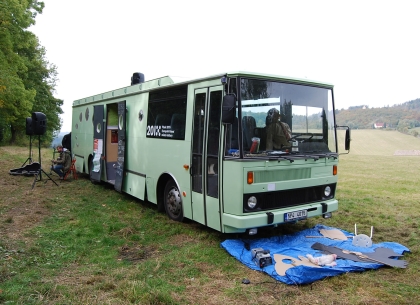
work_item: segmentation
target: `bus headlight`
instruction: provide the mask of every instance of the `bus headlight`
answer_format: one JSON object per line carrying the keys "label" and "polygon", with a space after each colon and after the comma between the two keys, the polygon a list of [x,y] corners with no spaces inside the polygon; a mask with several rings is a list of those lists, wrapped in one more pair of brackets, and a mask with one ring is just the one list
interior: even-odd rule
{"label": "bus headlight", "polygon": [[250,209],[254,209],[256,207],[257,203],[257,198],[254,196],[252,196],[248,198],[247,204]]}
{"label": "bus headlight", "polygon": [[331,194],[331,188],[330,186],[326,186],[324,190],[324,195],[325,197],[329,197]]}

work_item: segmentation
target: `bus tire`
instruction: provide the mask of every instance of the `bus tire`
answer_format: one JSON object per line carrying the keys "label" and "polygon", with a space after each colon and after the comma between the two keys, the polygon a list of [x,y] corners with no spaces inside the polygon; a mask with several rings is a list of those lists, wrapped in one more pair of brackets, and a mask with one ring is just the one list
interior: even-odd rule
{"label": "bus tire", "polygon": [[169,180],[166,185],[164,191],[164,195],[163,200],[165,211],[169,218],[175,221],[183,221],[184,217],[183,215],[182,200],[181,195],[177,186],[173,180]]}

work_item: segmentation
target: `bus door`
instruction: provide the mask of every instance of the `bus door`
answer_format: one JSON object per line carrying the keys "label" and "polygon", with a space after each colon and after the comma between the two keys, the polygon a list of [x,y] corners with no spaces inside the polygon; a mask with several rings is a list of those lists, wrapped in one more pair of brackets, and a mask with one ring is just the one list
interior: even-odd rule
{"label": "bus door", "polygon": [[94,181],[101,181],[101,176],[103,163],[104,141],[104,105],[98,105],[94,107],[94,112],[93,127],[94,131],[93,136],[93,158],[91,162],[90,169],[90,179]]}
{"label": "bus door", "polygon": [[117,161],[115,165],[115,181],[114,188],[119,192],[121,192],[123,182],[124,172],[125,151],[126,137],[126,102],[124,101],[118,103],[118,154]]}
{"label": "bus door", "polygon": [[222,86],[217,86],[201,89],[197,89],[195,92],[194,111],[192,141],[192,159],[191,178],[192,200],[192,208],[193,220],[199,222],[217,230],[221,230],[221,209],[219,197],[219,186],[220,182],[219,169],[220,169],[219,162],[220,155],[219,151],[220,143],[220,124],[222,93]]}

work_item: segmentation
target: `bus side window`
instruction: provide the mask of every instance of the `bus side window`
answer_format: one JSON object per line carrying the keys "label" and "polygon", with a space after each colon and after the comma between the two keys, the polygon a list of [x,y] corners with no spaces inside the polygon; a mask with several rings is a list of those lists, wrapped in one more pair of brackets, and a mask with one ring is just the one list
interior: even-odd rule
{"label": "bus side window", "polygon": [[171,119],[170,119],[169,115],[163,114],[158,114],[155,121],[155,126],[169,126],[170,124]]}
{"label": "bus side window", "polygon": [[[182,117],[178,120],[174,114],[184,115],[184,122],[186,112],[188,87],[185,85],[181,85],[164,89],[153,90],[149,93],[147,122],[146,137],[158,138],[170,140],[173,139],[184,139],[185,131],[185,121],[183,129],[177,122],[182,121]],[[178,125],[177,129],[178,133],[175,136],[172,124],[174,124]]]}
{"label": "bus side window", "polygon": [[185,136],[185,124],[186,126],[185,119],[185,114],[180,114],[176,113],[172,115],[171,124],[171,130],[174,132],[173,137],[175,139],[180,139],[184,140]]}

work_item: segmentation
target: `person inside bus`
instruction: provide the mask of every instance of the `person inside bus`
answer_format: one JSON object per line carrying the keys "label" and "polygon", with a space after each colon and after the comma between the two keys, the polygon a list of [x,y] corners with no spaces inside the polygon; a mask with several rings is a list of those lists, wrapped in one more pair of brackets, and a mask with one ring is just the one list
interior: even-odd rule
{"label": "person inside bus", "polygon": [[280,121],[280,112],[275,108],[273,108],[268,111],[266,121],[266,130],[267,134],[266,139],[266,150],[279,150],[289,148],[291,145],[288,140],[290,140],[291,136],[291,130],[288,124]]}
{"label": "person inside bus", "polygon": [[59,153],[59,157],[55,160],[50,160],[52,161],[52,165],[51,169],[58,175],[59,175],[60,179],[63,179],[66,172],[70,169],[71,165],[71,158],[70,153],[68,150],[64,151],[63,146],[59,145],[58,147],[57,145],[57,150]]}

